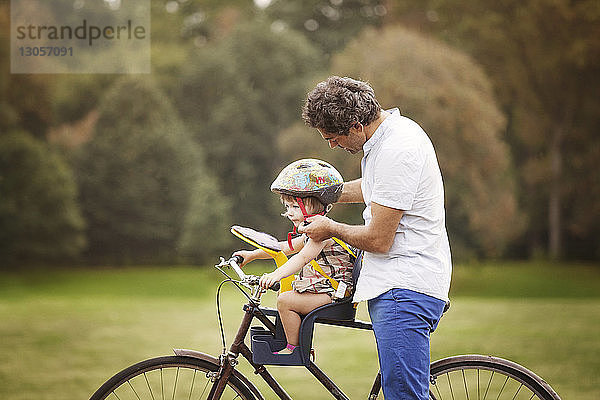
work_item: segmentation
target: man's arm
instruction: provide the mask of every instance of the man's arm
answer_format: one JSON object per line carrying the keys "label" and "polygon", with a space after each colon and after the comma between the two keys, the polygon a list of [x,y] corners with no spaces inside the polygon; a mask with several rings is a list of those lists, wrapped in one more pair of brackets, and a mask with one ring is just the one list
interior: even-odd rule
{"label": "man's arm", "polygon": [[394,240],[395,234],[404,211],[384,206],[371,202],[371,208],[372,218],[369,225],[349,225],[337,222],[320,215],[308,218],[309,225],[299,227],[299,231],[306,234],[312,239],[316,241],[321,241],[334,236],[357,248],[374,253],[384,253],[388,252],[392,245]]}
{"label": "man's arm", "polygon": [[340,198],[337,203],[364,203],[362,192],[361,185],[362,178],[360,178],[349,182],[345,182],[343,186],[343,190]]}

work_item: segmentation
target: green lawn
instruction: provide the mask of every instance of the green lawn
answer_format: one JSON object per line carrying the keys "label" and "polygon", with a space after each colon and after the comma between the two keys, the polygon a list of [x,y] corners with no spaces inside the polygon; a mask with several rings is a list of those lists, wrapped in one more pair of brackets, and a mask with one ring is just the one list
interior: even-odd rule
{"label": "green lawn", "polygon": [[[215,309],[215,290],[221,276],[210,268],[167,267],[159,268],[37,270],[25,273],[2,273],[0,281],[0,352],[3,361],[0,365],[0,399],[85,399],[109,376],[128,365],[148,357],[170,354],[172,348],[192,348],[217,355],[221,348]],[[600,398],[600,339],[600,265],[498,264],[455,266],[452,290],[452,306],[432,338],[432,359],[453,355],[473,353],[490,354],[513,360],[530,368],[548,381],[565,400]],[[316,333],[317,362],[352,399],[364,398],[378,367],[374,342],[370,332],[318,326]],[[274,373],[293,397],[301,399],[328,398],[326,393],[303,368],[273,368]],[[240,307],[244,298],[228,285],[222,292],[223,313],[228,341],[232,338],[241,316]],[[255,383],[260,383],[242,361],[240,366]],[[366,305],[359,306],[359,318],[367,320]],[[274,296],[269,293],[263,304],[274,305]],[[258,384],[266,398],[272,398],[265,386]]]}

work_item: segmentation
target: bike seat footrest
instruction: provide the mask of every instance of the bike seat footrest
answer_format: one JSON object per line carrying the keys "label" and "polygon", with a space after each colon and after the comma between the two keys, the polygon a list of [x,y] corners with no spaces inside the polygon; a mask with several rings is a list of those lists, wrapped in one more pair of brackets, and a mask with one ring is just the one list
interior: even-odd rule
{"label": "bike seat footrest", "polygon": [[312,347],[314,324],[318,323],[363,329],[373,329],[370,323],[355,320],[356,309],[350,299],[332,303],[319,307],[302,318],[299,335],[299,345],[291,355],[272,354],[283,349],[287,343],[281,322],[277,314],[277,310],[261,307],[261,311],[268,316],[276,316],[276,329],[275,334],[261,327],[251,327],[251,343],[254,362],[259,364],[274,365],[308,365],[310,361],[310,351]]}
{"label": "bike seat footrest", "polygon": [[284,349],[287,344],[286,340],[277,339],[267,330],[261,327],[252,327],[250,332],[251,340],[251,346],[253,357],[253,362],[264,365],[300,366],[304,365],[301,354],[301,349],[298,345],[291,354],[273,354],[273,353]]}

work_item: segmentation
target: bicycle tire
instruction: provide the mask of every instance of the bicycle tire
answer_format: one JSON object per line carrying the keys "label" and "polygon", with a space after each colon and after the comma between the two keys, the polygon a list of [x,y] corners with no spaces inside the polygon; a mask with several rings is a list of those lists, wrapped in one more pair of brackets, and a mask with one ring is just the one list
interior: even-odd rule
{"label": "bicycle tire", "polygon": [[511,361],[491,356],[475,355],[463,355],[446,358],[432,363],[430,370],[431,375],[430,392],[430,399],[434,400],[455,399],[472,399],[483,400],[492,399],[531,400],[535,399],[544,400],[560,400],[559,396],[544,380],[528,369]]}
{"label": "bicycle tire", "polygon": [[[210,391],[211,383],[208,373],[218,371],[219,367],[216,363],[206,360],[182,356],[164,356],[150,359],[137,363],[126,368],[109,379],[91,396],[90,400],[174,400],[205,399]],[[256,400],[256,398],[246,384],[236,376],[231,375],[221,399]]]}

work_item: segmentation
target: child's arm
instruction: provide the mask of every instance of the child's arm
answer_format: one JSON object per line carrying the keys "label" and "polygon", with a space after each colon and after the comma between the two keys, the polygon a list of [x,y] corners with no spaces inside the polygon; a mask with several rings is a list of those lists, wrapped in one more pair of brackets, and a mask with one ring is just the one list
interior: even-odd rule
{"label": "child's arm", "polygon": [[242,267],[247,264],[257,259],[267,259],[271,256],[264,251],[260,249],[250,251],[246,250],[239,250],[233,253],[232,257],[236,256],[240,256],[243,258],[243,262],[239,265]]}
{"label": "child's arm", "polygon": [[265,290],[276,282],[299,271],[319,254],[327,244],[330,239],[320,242],[316,242],[310,239],[308,241],[298,253],[292,257],[283,265],[272,272],[262,276],[260,280],[260,284]]}
{"label": "child's arm", "polygon": [[[268,259],[272,256],[260,249],[256,249],[251,251],[245,250],[240,250],[233,253],[232,256],[240,256],[244,259],[240,266],[241,267],[257,259]],[[280,242],[282,252],[287,255],[293,254],[299,252],[304,246],[304,236],[302,235],[292,239],[292,243],[294,250],[290,249],[288,242]]]}

